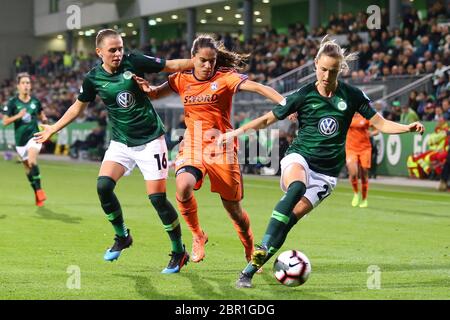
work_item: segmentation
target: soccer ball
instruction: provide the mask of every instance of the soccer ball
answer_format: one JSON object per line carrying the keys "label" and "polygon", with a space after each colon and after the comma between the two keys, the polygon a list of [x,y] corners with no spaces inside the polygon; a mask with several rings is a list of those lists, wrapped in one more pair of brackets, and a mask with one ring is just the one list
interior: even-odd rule
{"label": "soccer ball", "polygon": [[282,252],[274,261],[273,270],[276,279],[282,284],[290,287],[294,287],[299,286],[306,282],[310,274],[311,270],[311,265],[309,260],[307,256],[301,252],[297,250],[290,250]]}

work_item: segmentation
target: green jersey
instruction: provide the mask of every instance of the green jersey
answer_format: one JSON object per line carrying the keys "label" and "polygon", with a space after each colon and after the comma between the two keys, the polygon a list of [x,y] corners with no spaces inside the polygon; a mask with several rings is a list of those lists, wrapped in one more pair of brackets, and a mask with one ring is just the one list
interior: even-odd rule
{"label": "green jersey", "polygon": [[94,101],[97,93],[106,106],[112,129],[112,140],[125,144],[130,147],[142,145],[148,143],[165,133],[163,124],[153,107],[147,95],[143,92],[132,78],[130,72],[142,77],[147,73],[156,73],[162,70],[165,66],[165,60],[138,54],[128,54],[123,56],[123,59],[117,71],[113,74],[109,73],[100,65],[96,66],[90,71],[87,74],[80,90],[78,100],[82,102],[89,102]]}
{"label": "green jersey", "polygon": [[14,96],[16,97],[11,98],[3,109],[3,112],[6,116],[11,117],[19,113],[23,109],[27,110],[25,114],[21,119],[19,119],[14,122],[15,136],[15,140],[16,146],[25,146],[29,140],[33,138],[34,134],[39,131],[38,124],[38,117],[42,111],[42,107],[40,101],[32,96],[28,102],[21,101],[18,96]]}
{"label": "green jersey", "polygon": [[286,98],[286,104],[276,106],[273,110],[275,117],[280,120],[284,119],[289,115],[296,112],[298,116],[299,128],[298,135],[285,154],[296,153],[304,156],[311,170],[337,178],[345,162],[345,143],[347,132],[355,112],[359,113],[368,120],[377,113],[370,105],[370,99],[360,90],[343,82],[339,81],[335,94],[330,98],[320,95],[314,83],[307,84]]}

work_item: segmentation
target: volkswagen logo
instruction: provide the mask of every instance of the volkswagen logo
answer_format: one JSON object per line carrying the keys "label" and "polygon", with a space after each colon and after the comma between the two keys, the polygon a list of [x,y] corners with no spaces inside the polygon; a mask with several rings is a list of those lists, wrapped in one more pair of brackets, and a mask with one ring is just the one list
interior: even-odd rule
{"label": "volkswagen logo", "polygon": [[335,118],[329,117],[325,118],[322,118],[319,122],[318,128],[321,134],[325,136],[330,136],[332,135],[338,130],[339,126],[339,125]]}
{"label": "volkswagen logo", "polygon": [[117,96],[116,101],[118,105],[124,108],[128,108],[134,106],[135,102],[135,100],[134,96],[131,92],[127,91],[121,91]]}

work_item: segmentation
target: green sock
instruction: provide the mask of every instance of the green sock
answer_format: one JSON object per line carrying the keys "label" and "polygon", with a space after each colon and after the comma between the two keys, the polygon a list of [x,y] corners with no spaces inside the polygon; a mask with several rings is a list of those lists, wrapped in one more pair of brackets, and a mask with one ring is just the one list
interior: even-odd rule
{"label": "green sock", "polygon": [[273,211],[273,212],[261,244],[269,249],[273,246],[277,250],[279,249],[278,244],[276,240],[282,234],[285,228],[289,223],[290,218],[293,209],[300,200],[306,191],[306,187],[304,183],[299,181],[293,181],[289,186],[286,193],[280,200]]}
{"label": "green sock", "polygon": [[[266,262],[277,252],[286,239],[288,233],[297,220],[292,211],[306,191],[306,187],[304,183],[300,181],[294,181],[289,186],[285,195],[280,200],[273,210],[272,215],[262,240],[261,245],[266,247],[268,250],[268,254],[265,261]],[[243,271],[251,276],[258,270],[250,263],[249,263]]]}
{"label": "green sock", "polygon": [[[288,223],[285,227],[285,228],[280,231],[277,237],[272,238],[272,246],[268,247],[268,253],[264,263],[265,263],[274,255],[275,255],[284,242],[287,236],[287,235],[291,229],[297,222],[298,221],[296,217],[292,212],[291,214]],[[245,268],[243,272],[251,276],[251,277],[256,273],[258,269],[252,265],[251,261]],[[269,238],[268,237],[267,235],[263,240],[264,243],[264,239]]]}
{"label": "green sock", "polygon": [[168,234],[171,241],[172,251],[176,253],[180,253],[184,251],[184,249],[181,237],[181,229],[177,213],[171,203],[167,200],[166,193],[156,193],[148,196],[152,204],[156,210],[163,224],[164,228]]}
{"label": "green sock", "polygon": [[36,189],[33,179],[33,177],[30,171],[27,175],[28,181],[29,179],[30,184],[34,191],[36,191]]}
{"label": "green sock", "polygon": [[32,180],[31,182],[32,186],[35,191],[41,189],[41,179],[39,167],[37,165],[33,165],[30,169],[30,175]]}
{"label": "green sock", "polygon": [[116,196],[113,192],[116,184],[112,178],[108,176],[100,176],[97,180],[97,190],[102,207],[108,219],[111,223],[114,229],[116,235],[123,237],[128,237],[128,231],[126,226],[124,222],[123,216],[120,204]]}
{"label": "green sock", "polygon": [[107,218],[111,223],[115,232],[115,234],[121,237],[127,237],[128,235],[128,231],[126,225],[125,225],[121,209],[119,207],[119,210],[111,213],[107,214]]}

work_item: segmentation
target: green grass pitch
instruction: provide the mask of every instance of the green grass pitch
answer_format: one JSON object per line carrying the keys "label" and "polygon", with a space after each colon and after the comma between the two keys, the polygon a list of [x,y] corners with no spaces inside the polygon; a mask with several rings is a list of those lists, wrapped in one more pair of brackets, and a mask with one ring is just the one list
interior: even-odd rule
{"label": "green grass pitch", "polygon": [[[312,271],[310,278],[303,286],[291,288],[278,284],[272,274],[272,260],[266,265],[263,273],[254,277],[254,289],[236,290],[234,284],[239,272],[245,265],[243,249],[217,195],[210,192],[208,180],[197,194],[201,224],[209,236],[205,260],[199,264],[190,263],[177,275],[164,275],[160,273],[169,260],[169,242],[158,217],[147,198],[141,174],[138,170],[121,180],[116,190],[122,205],[126,222],[134,237],[134,245],[123,252],[119,260],[112,263],[103,261],[104,251],[112,244],[113,230],[102,212],[96,192],[96,180],[99,164],[40,161],[40,168],[48,200],[43,208],[35,207],[33,194],[20,164],[0,160],[0,238],[0,299],[161,299],[165,300],[246,299],[262,300],[269,299],[297,300],[316,299],[450,299],[450,195],[423,188],[385,186],[372,184],[369,193],[369,208],[362,209],[350,207],[352,192],[347,181],[341,181],[334,193],[309,215],[295,226],[281,250],[299,249],[311,259]],[[261,239],[272,210],[282,194],[276,178],[244,177],[245,195],[243,206],[249,212],[256,242]],[[80,289],[69,289],[73,276],[73,265],[80,270]],[[174,206],[175,192],[173,172],[168,182],[168,195]],[[191,234],[182,220],[183,237],[190,252]],[[378,268],[378,290],[370,285],[376,284],[371,268]]]}

